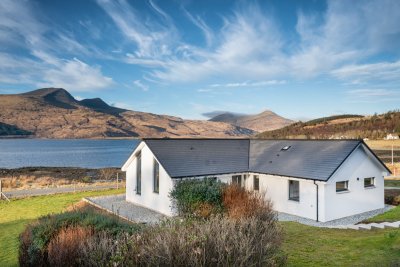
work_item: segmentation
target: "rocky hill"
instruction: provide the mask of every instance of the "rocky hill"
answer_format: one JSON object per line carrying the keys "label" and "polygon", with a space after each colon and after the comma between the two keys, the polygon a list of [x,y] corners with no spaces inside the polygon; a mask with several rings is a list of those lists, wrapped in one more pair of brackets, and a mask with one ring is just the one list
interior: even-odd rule
{"label": "rocky hill", "polygon": [[185,120],[178,117],[126,110],[110,106],[99,98],[89,99],[78,101],[64,89],[58,88],[44,88],[22,94],[8,95],[0,95],[0,136],[28,136],[40,138],[104,138],[117,137],[121,138],[130,137],[242,137],[255,134],[252,130],[223,122],[218,122],[195,120]]}
{"label": "rocky hill", "polygon": [[237,114],[228,112],[216,115],[210,119],[210,121],[219,122],[224,122],[232,124],[237,126],[247,128],[259,132],[278,129],[284,127],[293,123],[294,121],[284,118],[271,111],[267,110],[259,114],[253,115],[249,115]]}
{"label": "rocky hill", "polygon": [[337,138],[347,138],[351,139],[356,138],[383,139],[388,133],[400,133],[400,111],[391,111],[384,114],[368,116],[354,115],[340,115],[321,118],[305,122],[297,122],[283,128],[271,131],[267,131],[257,135],[257,137],[274,139],[279,138],[299,138],[324,139],[328,138],[332,139]]}

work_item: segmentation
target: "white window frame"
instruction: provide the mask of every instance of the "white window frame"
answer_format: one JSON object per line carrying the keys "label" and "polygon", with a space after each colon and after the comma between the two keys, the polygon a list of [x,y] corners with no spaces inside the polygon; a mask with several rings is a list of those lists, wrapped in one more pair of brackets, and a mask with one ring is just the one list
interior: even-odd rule
{"label": "white window frame", "polygon": [[[288,180],[288,199],[292,201],[299,202],[300,202],[300,181],[296,180]],[[292,197],[291,194],[291,182],[295,184],[297,183],[298,187],[298,197]]]}
{"label": "white window frame", "polygon": [[[363,179],[364,184],[364,188],[366,189],[370,188],[374,188],[375,186],[375,177],[367,177]],[[372,181],[372,183],[371,184],[367,186],[365,184],[365,180],[367,179],[371,179]]]}
{"label": "white window frame", "polygon": [[[342,181],[338,181],[335,183],[335,187],[336,193],[350,192],[349,191],[349,180],[346,180]],[[345,184],[344,189],[342,189],[338,190],[337,185],[339,183],[343,183]]]}

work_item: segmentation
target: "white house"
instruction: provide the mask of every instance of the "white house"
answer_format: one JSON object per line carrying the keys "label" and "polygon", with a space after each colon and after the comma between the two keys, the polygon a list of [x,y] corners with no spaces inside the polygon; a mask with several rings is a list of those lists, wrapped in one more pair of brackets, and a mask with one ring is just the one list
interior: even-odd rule
{"label": "white house", "polygon": [[247,189],[265,192],[267,198],[272,200],[275,210],[323,222],[382,208],[384,207],[384,178],[390,171],[362,140],[262,140],[240,139],[143,139],[121,169],[126,172],[126,200],[170,216],[174,216],[175,212],[169,194],[177,180],[188,178],[214,177],[226,183],[238,183]]}

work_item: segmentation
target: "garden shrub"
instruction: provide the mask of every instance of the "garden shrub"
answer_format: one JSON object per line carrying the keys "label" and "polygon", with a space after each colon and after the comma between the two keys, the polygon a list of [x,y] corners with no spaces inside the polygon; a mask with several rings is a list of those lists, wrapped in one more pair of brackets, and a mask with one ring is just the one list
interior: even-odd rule
{"label": "garden shrub", "polygon": [[123,221],[113,216],[106,215],[92,208],[83,208],[85,209],[71,211],[58,214],[45,216],[40,218],[32,224],[28,225],[20,237],[19,260],[21,266],[42,266],[49,262],[48,261],[47,248],[49,243],[59,232],[62,229],[79,226],[92,229],[97,232],[102,231],[106,231],[113,235],[117,235],[121,233],[132,233],[139,230],[140,226],[135,224],[131,224]]}
{"label": "garden shrub", "polygon": [[215,215],[208,220],[198,221],[184,221],[172,220],[161,226],[156,226],[148,229],[142,233],[138,242],[137,247],[139,256],[136,260],[139,265],[158,266],[271,266],[284,265],[286,258],[280,248],[282,241],[282,236],[280,227],[273,221],[267,222],[254,217],[242,218],[236,220],[219,215]]}
{"label": "garden shrub", "polygon": [[265,196],[262,192],[248,191],[241,187],[232,183],[231,185],[224,187],[223,194],[223,204],[226,212],[229,217],[237,219],[244,217],[257,217],[263,220],[268,221],[275,220],[276,214],[273,210],[271,201],[265,198]]}
{"label": "garden shrub", "polygon": [[223,184],[215,178],[207,178],[203,179],[189,179],[178,181],[170,194],[170,196],[173,200],[180,216],[198,216],[204,214],[208,217],[212,213],[221,212],[223,207],[222,198]]}

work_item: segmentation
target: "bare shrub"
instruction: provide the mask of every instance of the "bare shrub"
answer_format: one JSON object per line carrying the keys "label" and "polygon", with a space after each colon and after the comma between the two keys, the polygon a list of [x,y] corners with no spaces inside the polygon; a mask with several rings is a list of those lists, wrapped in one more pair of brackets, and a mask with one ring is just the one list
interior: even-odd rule
{"label": "bare shrub", "polygon": [[231,218],[237,219],[245,217],[256,217],[266,221],[270,221],[275,219],[276,215],[272,208],[272,204],[270,200],[264,198],[264,194],[261,192],[247,191],[243,188],[237,185],[229,185],[224,188],[223,193],[223,204],[225,208],[227,215]]}
{"label": "bare shrub", "polygon": [[286,258],[280,249],[282,240],[281,230],[275,221],[264,221],[254,217],[241,218],[236,220],[220,216],[215,216],[205,221],[180,222],[176,220],[167,222],[165,225],[151,228],[147,230],[138,238],[137,250],[137,261],[139,265],[156,266],[272,266],[276,266],[285,264]]}
{"label": "bare shrub", "polygon": [[110,180],[114,178],[116,178],[117,171],[115,169],[111,168],[104,168],[100,170],[100,175],[101,179],[106,180]]}
{"label": "bare shrub", "polygon": [[77,259],[79,259],[81,255],[81,244],[86,240],[94,234],[93,228],[77,226],[78,227],[70,227],[61,229],[56,236],[52,238],[48,245],[47,249],[48,257],[48,261],[51,266],[77,266]]}

